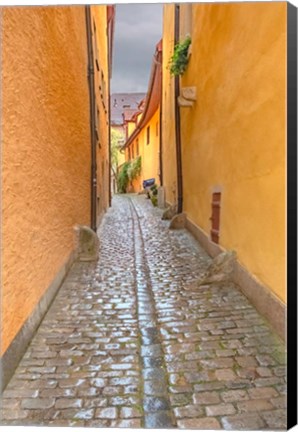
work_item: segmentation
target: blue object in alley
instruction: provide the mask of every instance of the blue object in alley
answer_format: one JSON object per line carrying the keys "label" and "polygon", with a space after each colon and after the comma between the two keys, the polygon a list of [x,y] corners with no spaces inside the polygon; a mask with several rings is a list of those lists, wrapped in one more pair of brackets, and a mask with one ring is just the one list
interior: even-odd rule
{"label": "blue object in alley", "polygon": [[151,179],[144,180],[143,183],[143,188],[146,189],[146,188],[154,185],[155,183],[155,178],[151,178]]}

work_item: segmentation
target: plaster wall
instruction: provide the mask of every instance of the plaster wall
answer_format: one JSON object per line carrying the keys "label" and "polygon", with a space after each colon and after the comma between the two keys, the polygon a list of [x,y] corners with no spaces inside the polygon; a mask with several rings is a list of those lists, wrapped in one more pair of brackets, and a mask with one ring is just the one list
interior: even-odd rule
{"label": "plaster wall", "polygon": [[2,322],[1,353],[4,353],[51,283],[73,250],[73,227],[76,223],[90,225],[90,144],[89,97],[87,75],[87,49],[85,8],[81,6],[55,7],[7,7],[2,10],[2,111],[1,121],[2,141],[2,295]]}
{"label": "plaster wall", "polygon": [[[181,80],[181,86],[194,86],[197,90],[197,100],[192,108],[181,108],[183,181],[184,210],[190,219],[209,235],[211,227],[211,211],[212,191],[222,191],[219,244],[225,248],[237,250],[239,262],[264,284],[280,299],[285,303],[285,217],[286,199],[285,195],[286,97],[286,2],[248,3],[223,4],[193,4],[192,52],[187,70]],[[175,166],[168,163],[168,169]]]}
{"label": "plaster wall", "polygon": [[[107,6],[91,6],[91,12],[93,39],[93,45],[95,49],[94,56],[94,72],[95,90],[98,120],[98,127],[99,137],[96,150],[97,174],[97,227],[99,224],[102,216],[109,206],[109,127],[109,77],[108,58],[107,21]],[[96,44],[94,40],[96,37]],[[96,31],[94,29],[95,25]]]}
{"label": "plaster wall", "polygon": [[[149,121],[142,128],[137,135],[133,142],[129,145],[130,151],[131,156],[132,154],[132,148],[134,148],[134,157],[137,157],[136,151],[137,147],[136,140],[139,139],[139,156],[141,156],[141,160],[142,166],[141,173],[139,177],[133,180],[129,188],[129,191],[134,192],[140,192],[143,188],[142,183],[143,181],[151,178],[155,178],[155,182],[158,186],[160,184],[159,177],[159,134],[160,133],[156,134],[156,126],[159,122],[160,110],[158,108]],[[147,145],[147,128],[150,127],[150,141]],[[129,159],[129,152],[127,147],[125,154],[127,162]]]}

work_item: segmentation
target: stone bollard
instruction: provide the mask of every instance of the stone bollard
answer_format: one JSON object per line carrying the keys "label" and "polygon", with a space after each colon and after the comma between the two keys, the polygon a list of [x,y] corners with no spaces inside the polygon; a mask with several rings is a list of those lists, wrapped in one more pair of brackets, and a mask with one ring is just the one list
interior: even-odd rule
{"label": "stone bollard", "polygon": [[236,262],[236,251],[224,251],[217,255],[212,261],[207,270],[202,276],[198,282],[198,286],[213,284],[219,284],[223,283],[232,282],[232,277],[234,270]]}
{"label": "stone bollard", "polygon": [[158,189],[157,197],[158,201],[158,208],[164,209],[165,207],[165,190],[163,186],[160,186]]}
{"label": "stone bollard", "polygon": [[164,211],[161,219],[164,220],[170,220],[176,215],[177,211],[177,207],[176,204],[165,209]]}
{"label": "stone bollard", "polygon": [[185,228],[186,220],[186,214],[184,213],[180,213],[176,215],[172,218],[172,219],[169,226],[169,229],[181,229]]}
{"label": "stone bollard", "polygon": [[74,229],[76,238],[75,237],[76,251],[76,259],[80,261],[95,261],[98,259],[99,251],[99,240],[97,235],[90,227],[81,225],[75,225]]}

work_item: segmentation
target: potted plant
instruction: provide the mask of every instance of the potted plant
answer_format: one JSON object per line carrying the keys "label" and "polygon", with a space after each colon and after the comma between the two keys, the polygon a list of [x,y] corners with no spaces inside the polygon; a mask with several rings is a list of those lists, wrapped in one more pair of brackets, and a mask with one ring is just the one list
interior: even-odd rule
{"label": "potted plant", "polygon": [[168,67],[170,71],[170,74],[175,76],[180,75],[181,75],[185,72],[189,59],[189,48],[191,44],[191,38],[192,37],[188,36],[183,40],[176,44],[174,48],[174,52],[169,62]]}

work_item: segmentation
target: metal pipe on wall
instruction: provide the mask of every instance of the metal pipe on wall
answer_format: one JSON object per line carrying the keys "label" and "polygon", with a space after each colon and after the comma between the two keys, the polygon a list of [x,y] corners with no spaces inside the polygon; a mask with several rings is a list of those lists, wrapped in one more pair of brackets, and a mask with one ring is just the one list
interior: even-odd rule
{"label": "metal pipe on wall", "polygon": [[[178,74],[175,78],[175,124],[176,146],[177,174],[177,213],[181,213],[183,210],[183,187],[182,166],[181,143],[181,138],[180,115],[180,109],[178,103],[178,97],[180,93],[180,78]],[[175,4],[175,11],[174,34],[174,46],[179,42],[180,24],[180,6]]]}
{"label": "metal pipe on wall", "polygon": [[94,72],[94,61],[92,39],[91,14],[90,6],[86,5],[85,8],[86,25],[87,39],[88,65],[88,76],[89,94],[90,116],[90,124],[91,146],[91,180],[90,184],[91,200],[91,227],[96,233],[96,211],[97,189],[97,181],[96,172],[97,168],[96,163],[96,146],[95,123],[95,95]]}

